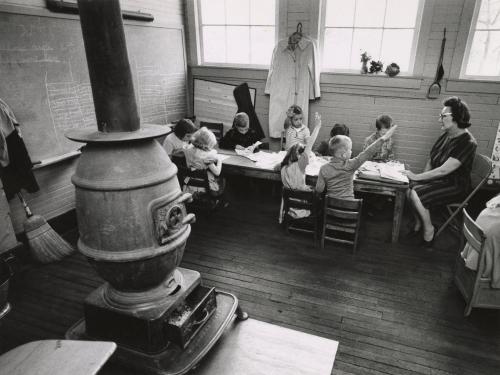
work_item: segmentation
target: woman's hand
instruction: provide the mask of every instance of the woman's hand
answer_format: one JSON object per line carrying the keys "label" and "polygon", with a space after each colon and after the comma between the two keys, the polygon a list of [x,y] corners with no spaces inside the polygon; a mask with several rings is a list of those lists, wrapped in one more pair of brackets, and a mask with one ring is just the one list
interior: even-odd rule
{"label": "woman's hand", "polygon": [[417,181],[418,181],[418,174],[416,174],[409,170],[405,170],[401,171],[402,174],[407,176],[410,180]]}

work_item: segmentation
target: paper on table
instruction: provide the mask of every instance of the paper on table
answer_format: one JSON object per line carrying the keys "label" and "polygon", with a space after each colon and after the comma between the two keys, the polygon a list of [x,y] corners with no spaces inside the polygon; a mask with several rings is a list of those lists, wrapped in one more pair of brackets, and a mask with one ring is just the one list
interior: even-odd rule
{"label": "paper on table", "polygon": [[309,163],[306,167],[306,175],[314,176],[318,176],[319,175],[319,171],[322,166],[328,163],[328,159],[320,157],[316,157],[313,153],[309,158]]}
{"label": "paper on table", "polygon": [[387,179],[395,181],[401,183],[409,183],[408,177],[400,172],[405,170],[404,164],[396,162],[378,163],[379,162],[366,161],[359,169],[360,177],[364,178],[383,179]]}
{"label": "paper on table", "polygon": [[268,169],[272,169],[278,164],[282,161],[286,154],[285,150],[277,153],[264,152],[260,151],[249,156],[249,159],[256,162],[256,166],[260,168]]}

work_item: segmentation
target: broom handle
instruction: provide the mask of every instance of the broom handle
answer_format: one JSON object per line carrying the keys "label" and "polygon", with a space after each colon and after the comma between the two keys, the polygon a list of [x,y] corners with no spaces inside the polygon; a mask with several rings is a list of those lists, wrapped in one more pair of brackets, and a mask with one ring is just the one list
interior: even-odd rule
{"label": "broom handle", "polygon": [[18,192],[17,195],[23,206],[27,217],[29,218],[29,217],[33,216],[33,215],[24,198],[20,192]]}

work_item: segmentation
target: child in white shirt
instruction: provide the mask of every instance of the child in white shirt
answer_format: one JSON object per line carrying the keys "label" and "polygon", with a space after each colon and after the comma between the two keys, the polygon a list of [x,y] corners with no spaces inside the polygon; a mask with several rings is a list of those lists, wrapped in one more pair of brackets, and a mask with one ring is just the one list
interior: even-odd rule
{"label": "child in white shirt", "polygon": [[218,197],[223,194],[224,186],[224,180],[220,177],[222,166],[222,161],[217,156],[217,150],[214,149],[217,143],[215,136],[212,132],[205,127],[202,127],[192,135],[192,145],[185,150],[186,166],[192,170],[207,170],[209,187],[209,194],[213,197]]}
{"label": "child in white shirt", "polygon": [[284,125],[285,131],[285,136],[286,140],[285,142],[286,150],[288,150],[294,145],[298,143],[306,144],[309,136],[310,138],[310,132],[308,128],[303,123],[303,112],[301,108],[297,105],[292,105],[287,112],[287,118]]}
{"label": "child in white shirt", "polygon": [[196,128],[192,121],[188,119],[182,119],[175,125],[173,133],[169,134],[165,139],[163,143],[163,146],[169,157],[176,156],[181,156],[183,152],[187,147],[191,138],[192,134],[196,131]]}

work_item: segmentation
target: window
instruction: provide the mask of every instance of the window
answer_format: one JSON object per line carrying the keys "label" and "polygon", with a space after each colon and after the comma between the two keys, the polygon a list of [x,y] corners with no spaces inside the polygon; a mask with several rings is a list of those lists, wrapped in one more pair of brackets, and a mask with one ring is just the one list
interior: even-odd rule
{"label": "window", "polygon": [[462,65],[461,78],[500,80],[500,0],[477,0],[472,20],[470,31]]}
{"label": "window", "polygon": [[262,65],[269,65],[276,39],[276,0],[198,0],[200,47],[201,51],[200,55],[202,64],[220,63],[227,64]]}
{"label": "window", "polygon": [[398,64],[402,73],[412,73],[415,63],[415,58],[424,3],[424,0],[327,0],[324,11],[323,46],[322,52],[323,58],[323,67],[329,70],[349,72],[359,72],[361,66],[360,55],[366,51],[376,61],[381,60],[385,66],[393,62]]}

